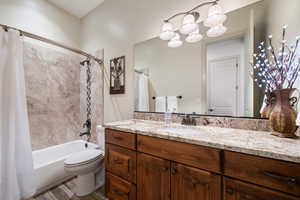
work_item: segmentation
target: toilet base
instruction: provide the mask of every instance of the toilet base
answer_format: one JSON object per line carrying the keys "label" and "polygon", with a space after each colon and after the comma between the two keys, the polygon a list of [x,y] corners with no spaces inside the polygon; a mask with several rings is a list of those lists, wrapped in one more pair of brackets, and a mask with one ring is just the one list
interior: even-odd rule
{"label": "toilet base", "polygon": [[95,174],[93,173],[90,173],[86,174],[78,175],[75,181],[76,183],[76,189],[75,191],[77,196],[81,197],[82,196],[86,196],[90,194],[95,191]]}

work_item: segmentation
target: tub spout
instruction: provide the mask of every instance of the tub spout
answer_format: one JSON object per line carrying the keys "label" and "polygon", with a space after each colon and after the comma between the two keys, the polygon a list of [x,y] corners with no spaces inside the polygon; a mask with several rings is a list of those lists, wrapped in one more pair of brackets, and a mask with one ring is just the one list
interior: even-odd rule
{"label": "tub spout", "polygon": [[89,137],[90,133],[89,131],[81,133],[80,132],[80,137],[85,136],[83,135],[88,135]]}

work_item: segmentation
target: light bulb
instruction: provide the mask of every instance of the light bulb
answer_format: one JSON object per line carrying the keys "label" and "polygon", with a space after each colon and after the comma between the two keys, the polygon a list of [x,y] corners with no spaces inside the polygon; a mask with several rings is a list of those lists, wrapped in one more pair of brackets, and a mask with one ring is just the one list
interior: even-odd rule
{"label": "light bulb", "polygon": [[219,24],[219,25],[212,27],[207,31],[207,36],[210,37],[216,37],[220,36],[226,32],[227,30],[228,29],[224,26],[222,25],[224,24]]}
{"label": "light bulb", "polygon": [[224,15],[222,8],[220,5],[217,4],[210,7],[208,13],[208,18],[204,21],[204,25],[208,27],[212,27],[217,25],[220,24],[224,23],[226,21],[227,17],[228,16]]}
{"label": "light bulb", "polygon": [[203,36],[200,34],[199,33],[199,29],[197,29],[197,30],[189,34],[187,38],[186,39],[185,38],[186,42],[190,43],[194,43],[199,41],[202,40]]}
{"label": "light bulb", "polygon": [[177,32],[174,37],[168,42],[168,47],[172,48],[176,48],[182,46],[183,42],[180,40],[180,36]]}
{"label": "light bulb", "polygon": [[207,27],[212,27],[218,25],[218,24],[222,24],[226,21],[227,17],[226,15],[213,15],[215,16],[211,16],[207,18],[204,22],[204,25]]}
{"label": "light bulb", "polygon": [[160,39],[164,40],[168,40],[172,39],[175,35],[174,29],[173,28],[173,24],[169,22],[165,22],[162,26],[160,35]]}
{"label": "light bulb", "polygon": [[195,19],[194,15],[190,14],[186,14],[188,15],[185,15],[183,19],[181,29],[180,27],[180,32],[185,35],[186,35],[196,30],[198,26],[197,25],[195,21]]}
{"label": "light bulb", "polygon": [[215,4],[211,6],[208,11],[208,15],[209,17],[215,15],[224,14],[221,6],[217,4]]}

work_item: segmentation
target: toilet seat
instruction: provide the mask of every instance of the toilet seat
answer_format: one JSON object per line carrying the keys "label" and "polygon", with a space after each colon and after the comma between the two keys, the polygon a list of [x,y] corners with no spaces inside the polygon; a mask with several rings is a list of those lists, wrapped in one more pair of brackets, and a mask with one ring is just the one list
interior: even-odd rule
{"label": "toilet seat", "polygon": [[73,155],[72,155],[64,161],[65,168],[66,167],[74,167],[84,165],[86,165],[95,161],[97,161],[100,159],[102,160],[104,157],[103,152],[99,150],[91,149],[93,150],[87,150],[77,153]]}

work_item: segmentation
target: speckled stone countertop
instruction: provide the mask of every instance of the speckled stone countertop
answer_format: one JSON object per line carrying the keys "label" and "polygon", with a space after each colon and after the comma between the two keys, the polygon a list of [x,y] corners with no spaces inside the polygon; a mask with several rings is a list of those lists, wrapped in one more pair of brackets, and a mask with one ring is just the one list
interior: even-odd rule
{"label": "speckled stone countertop", "polygon": [[143,135],[161,138],[182,142],[210,147],[248,154],[275,159],[293,162],[300,163],[300,139],[291,139],[281,138],[271,135],[271,132],[262,132],[238,129],[223,128],[207,126],[185,126],[178,124],[172,124],[167,126],[162,122],[146,120],[140,120],[135,119],[131,120],[122,121],[105,124],[105,127],[121,131],[130,132]]}

